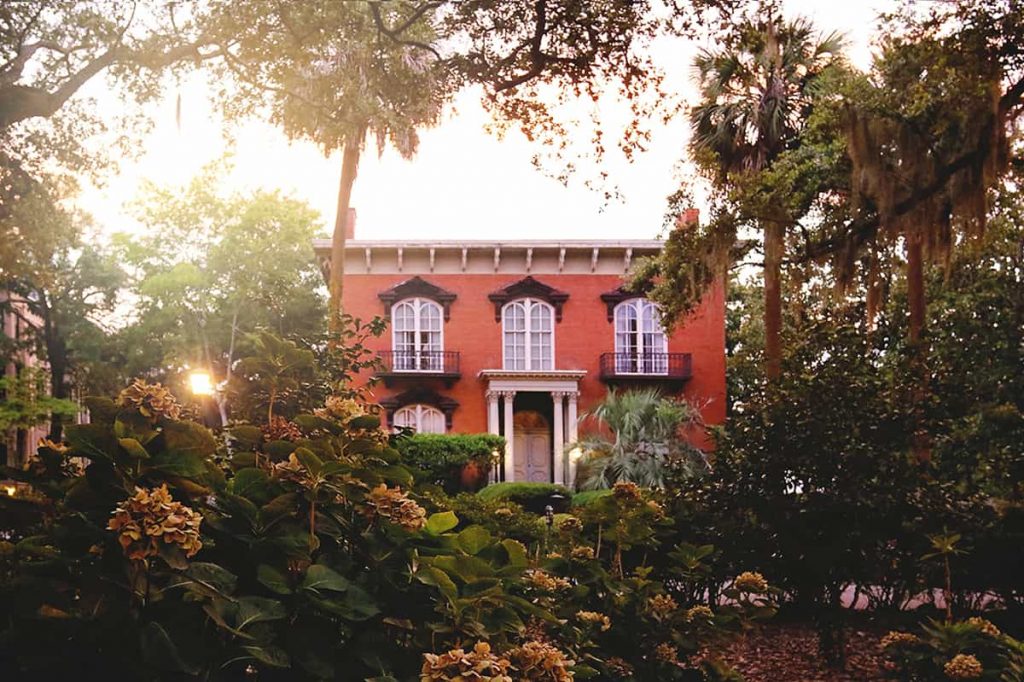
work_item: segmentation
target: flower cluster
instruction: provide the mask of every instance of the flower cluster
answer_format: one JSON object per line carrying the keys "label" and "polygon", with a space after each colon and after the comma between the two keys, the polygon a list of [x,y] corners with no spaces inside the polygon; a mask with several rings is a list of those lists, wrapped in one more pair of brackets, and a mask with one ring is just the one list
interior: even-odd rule
{"label": "flower cluster", "polygon": [[944,672],[949,679],[976,679],[981,677],[984,672],[983,666],[975,656],[968,654],[959,654],[945,664],[944,668]]}
{"label": "flower cluster", "polygon": [[389,488],[383,483],[375,488],[371,489],[366,499],[367,512],[371,518],[379,518],[412,532],[419,531],[425,527],[427,519],[426,510],[413,500],[399,488]]}
{"label": "flower cluster", "polygon": [[272,476],[277,479],[293,482],[307,487],[313,482],[307,470],[298,459],[295,453],[290,453],[288,460],[277,462],[272,465]]}
{"label": "flower cluster", "polygon": [[529,641],[507,652],[507,656],[512,662],[516,670],[516,678],[525,682],[571,682],[574,678],[571,668],[575,662],[567,658],[563,652],[548,643],[539,641]]}
{"label": "flower cluster", "polygon": [[319,417],[344,423],[365,414],[362,404],[355,400],[338,396],[329,396],[325,402],[325,407],[315,409],[314,414]]}
{"label": "flower cluster", "polygon": [[171,392],[160,384],[148,384],[140,379],[136,379],[127,387],[120,392],[117,401],[119,406],[138,410],[142,415],[155,421],[161,417],[169,419],[179,419],[181,412],[181,406]]}
{"label": "flower cluster", "polygon": [[760,594],[766,592],[769,586],[765,578],[760,573],[747,571],[742,573],[735,578],[733,585],[739,592]]}
{"label": "flower cluster", "polygon": [[652,512],[655,517],[660,518],[664,516],[665,512],[663,506],[655,500],[648,500],[646,504],[648,510]]}
{"label": "flower cluster", "polygon": [[686,622],[710,622],[714,617],[714,613],[708,606],[702,605],[697,605],[687,610],[686,615]]}
{"label": "flower cluster", "polygon": [[678,604],[671,595],[659,594],[648,599],[647,604],[647,610],[655,619],[660,621],[669,619],[678,608]]}
{"label": "flower cluster", "polygon": [[971,617],[966,622],[971,625],[977,627],[983,634],[995,638],[1001,637],[1001,632],[997,626],[986,619],[979,617]]}
{"label": "flower cluster", "polygon": [[570,533],[578,533],[583,531],[583,525],[580,519],[574,516],[567,516],[560,521],[558,525],[558,530],[563,533],[569,534]]}
{"label": "flower cluster", "polygon": [[512,682],[512,677],[508,674],[511,664],[508,659],[499,657],[492,653],[490,645],[485,642],[477,642],[472,651],[467,652],[460,648],[451,650],[443,654],[425,654],[420,677],[421,682]]}
{"label": "flower cluster", "polygon": [[654,653],[655,658],[664,663],[670,665],[680,665],[678,648],[668,643],[661,643],[656,646]]}
{"label": "flower cluster", "polygon": [[578,561],[585,561],[595,559],[595,554],[594,549],[588,546],[581,545],[573,548],[571,551],[571,558]]}
{"label": "flower cluster", "polygon": [[642,499],[641,490],[638,485],[632,482],[618,482],[613,487],[613,496],[620,501],[638,501]]}
{"label": "flower cluster", "polygon": [[512,517],[514,514],[513,510],[506,507],[501,507],[494,510],[493,514],[496,516],[505,518]]}
{"label": "flower cluster", "polygon": [[197,512],[172,499],[165,484],[159,488],[151,489],[137,488],[134,496],[127,499],[116,508],[108,525],[108,530],[117,532],[119,541],[126,556],[133,560],[142,560],[158,554],[161,543],[180,547],[188,557],[195,555],[202,546],[199,529],[202,518]]}
{"label": "flower cluster", "polygon": [[553,576],[543,570],[535,569],[530,569],[524,572],[524,578],[529,585],[536,589],[546,592],[555,592],[571,588],[571,583],[567,580],[557,576]]}
{"label": "flower cluster", "polygon": [[581,621],[590,624],[599,625],[602,632],[609,630],[611,626],[611,622],[608,616],[598,612],[581,610],[576,613],[576,617]]}
{"label": "flower cluster", "polygon": [[880,641],[880,648],[885,649],[902,646],[912,646],[917,644],[921,641],[919,637],[912,633],[897,631],[889,631]]}
{"label": "flower cluster", "polygon": [[291,421],[281,416],[274,416],[269,424],[265,424],[260,427],[267,441],[271,441],[275,440],[296,441],[303,438],[303,434],[298,425]]}

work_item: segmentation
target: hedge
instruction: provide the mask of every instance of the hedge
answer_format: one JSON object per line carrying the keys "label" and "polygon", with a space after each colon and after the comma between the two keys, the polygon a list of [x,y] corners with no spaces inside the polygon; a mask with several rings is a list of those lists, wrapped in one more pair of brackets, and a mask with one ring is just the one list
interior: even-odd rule
{"label": "hedge", "polygon": [[463,467],[470,462],[477,462],[484,472],[489,467],[495,451],[501,452],[506,444],[503,437],[492,434],[410,434],[398,438],[394,443],[402,458],[403,463],[410,467],[419,481],[441,485],[450,495],[459,492],[463,487],[460,478]]}
{"label": "hedge", "polygon": [[545,507],[550,503],[558,512],[567,511],[572,494],[567,487],[557,484],[529,482],[503,482],[490,485],[479,491],[477,495],[486,500],[500,500],[514,502],[520,505],[525,509],[537,513],[542,513]]}
{"label": "hedge", "polygon": [[611,489],[601,489],[599,490],[589,490],[577,493],[573,495],[571,503],[573,507],[584,507],[612,493]]}

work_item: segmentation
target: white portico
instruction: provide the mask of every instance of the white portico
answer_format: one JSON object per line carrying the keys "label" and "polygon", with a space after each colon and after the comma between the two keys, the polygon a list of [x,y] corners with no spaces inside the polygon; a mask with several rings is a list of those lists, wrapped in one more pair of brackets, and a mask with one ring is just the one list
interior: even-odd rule
{"label": "white portico", "polygon": [[[486,383],[489,433],[504,435],[506,443],[502,469],[493,473],[493,477],[505,480],[549,481],[560,484],[572,484],[575,478],[575,462],[566,450],[566,444],[577,440],[579,382],[587,373],[581,370],[495,370],[482,370],[479,375]],[[516,409],[516,395],[535,399],[544,395],[549,396],[551,411],[550,431],[544,422],[546,410]]]}

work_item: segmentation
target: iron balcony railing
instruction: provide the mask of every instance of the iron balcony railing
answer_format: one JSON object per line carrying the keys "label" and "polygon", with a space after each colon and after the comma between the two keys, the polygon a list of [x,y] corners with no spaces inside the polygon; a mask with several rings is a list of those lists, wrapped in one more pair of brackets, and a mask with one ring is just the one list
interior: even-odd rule
{"label": "iron balcony railing", "polygon": [[379,372],[383,376],[412,375],[428,375],[452,377],[458,377],[460,373],[460,353],[456,351],[381,351],[377,353],[382,366]]}
{"label": "iron balcony railing", "polygon": [[600,371],[602,380],[617,379],[659,379],[680,381],[689,379],[692,375],[692,358],[690,353],[630,353],[603,353],[600,359]]}

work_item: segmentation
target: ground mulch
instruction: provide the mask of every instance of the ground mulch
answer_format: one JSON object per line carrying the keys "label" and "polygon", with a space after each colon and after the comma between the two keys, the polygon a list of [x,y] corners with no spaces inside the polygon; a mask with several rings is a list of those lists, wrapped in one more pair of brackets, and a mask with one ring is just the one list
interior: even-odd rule
{"label": "ground mulch", "polygon": [[723,660],[742,674],[748,682],[874,682],[886,679],[881,672],[878,644],[880,632],[849,629],[846,635],[846,670],[829,669],[819,656],[817,635],[811,626],[796,624],[765,624],[736,640],[719,653]]}

